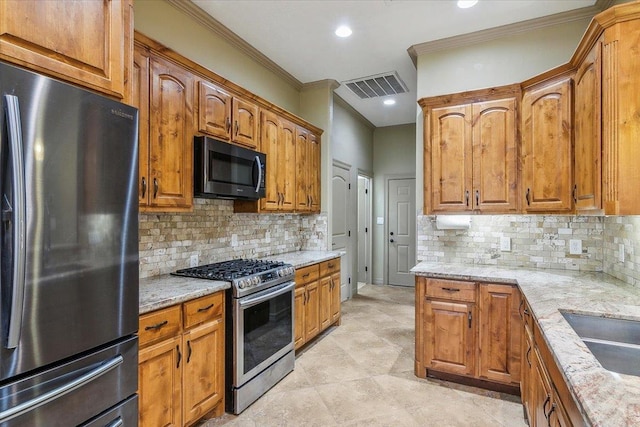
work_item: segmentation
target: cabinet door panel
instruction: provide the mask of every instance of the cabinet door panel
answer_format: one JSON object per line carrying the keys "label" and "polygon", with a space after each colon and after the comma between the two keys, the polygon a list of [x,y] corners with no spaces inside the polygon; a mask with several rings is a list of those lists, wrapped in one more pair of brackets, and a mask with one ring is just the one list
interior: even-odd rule
{"label": "cabinet door panel", "polygon": [[530,212],[541,211],[554,212],[563,212],[570,211],[572,207],[572,149],[571,106],[571,81],[569,78],[526,92],[523,99],[522,155],[523,159],[524,197],[524,210]]}
{"label": "cabinet door panel", "polygon": [[332,274],[331,277],[331,323],[333,323],[339,319],[341,314],[341,275],[340,271]]}
{"label": "cabinet door panel", "polygon": [[182,368],[179,364],[182,356],[181,338],[180,336],[140,350],[139,355],[139,427],[155,427],[159,426],[174,427],[181,426],[181,406]]}
{"label": "cabinet door panel", "polygon": [[233,110],[233,114],[232,114],[234,122],[232,132],[232,141],[246,146],[252,148],[256,148],[258,141],[258,108],[256,105],[242,99],[234,97],[232,102]]}
{"label": "cabinet door panel", "polygon": [[266,166],[265,189],[266,187],[265,197],[260,200],[261,210],[271,211],[280,209],[282,189],[279,185],[278,179],[279,169],[286,166],[281,163],[280,152],[280,144],[281,124],[279,119],[275,114],[265,111],[262,112],[261,135],[261,152],[266,153]]}
{"label": "cabinet door panel", "polygon": [[479,375],[487,379],[507,383],[518,383],[520,379],[521,324],[518,309],[520,300],[519,293],[516,287],[505,285],[480,284],[479,313],[480,321],[479,334],[480,342]]}
{"label": "cabinet door panel", "polygon": [[431,183],[432,193],[431,198],[433,211],[462,211],[471,209],[472,171],[472,142],[471,105],[464,105],[454,107],[434,108],[431,113]]}
{"label": "cabinet door panel", "polygon": [[306,287],[306,293],[307,295],[305,305],[305,342],[307,342],[318,334],[320,330],[320,296],[319,281],[307,284]]}
{"label": "cabinet door panel", "polygon": [[594,47],[576,73],[575,84],[575,183],[574,194],[577,212],[583,213],[601,209],[602,205],[601,200],[601,72],[600,41]]}
{"label": "cabinet door panel", "polygon": [[319,311],[320,315],[320,330],[324,330],[330,325],[331,321],[331,277],[329,276],[327,277],[323,277],[320,281],[320,307]]}
{"label": "cabinet door panel", "polygon": [[193,181],[192,166],[193,149],[191,151],[192,128],[193,76],[188,72],[164,60],[152,59],[151,63],[150,150],[150,205],[154,206],[189,207],[192,202]]}
{"label": "cabinet door panel", "polygon": [[203,132],[223,140],[229,140],[231,128],[231,96],[224,91],[212,84],[201,80],[199,83],[198,116],[198,128],[200,132]]}
{"label": "cabinet door panel", "polygon": [[220,319],[202,325],[191,330],[184,334],[183,339],[184,362],[183,389],[184,422],[189,423],[196,420],[214,408],[222,399],[224,388],[222,373],[224,372],[224,322]]}
{"label": "cabinet door panel", "polygon": [[304,286],[295,288],[294,299],[294,347],[296,350],[302,346],[305,342],[305,308],[306,290]]}
{"label": "cabinet door panel", "polygon": [[508,99],[473,103],[473,207],[485,212],[496,211],[502,212],[513,211],[517,210],[517,156],[515,115],[516,103],[515,98]]}
{"label": "cabinet door panel", "polygon": [[279,188],[282,188],[282,195],[281,210],[292,211],[295,209],[296,185],[296,150],[295,127],[290,121],[282,120],[282,132],[280,142],[280,162],[277,167],[278,169],[278,178]]}
{"label": "cabinet door panel", "polygon": [[470,375],[474,373],[474,331],[472,322],[474,313],[473,304],[445,302],[426,300],[425,305],[425,364],[428,368],[456,374]]}
{"label": "cabinet door panel", "polygon": [[297,168],[296,177],[296,211],[301,212],[308,212],[310,209],[308,187],[311,165],[311,155],[312,155],[309,142],[309,136],[307,131],[298,127],[296,130],[296,164]]}
{"label": "cabinet door panel", "polygon": [[5,0],[0,3],[0,58],[34,69],[119,98],[124,98],[124,75],[126,67],[125,59],[130,59],[130,53],[124,52],[132,46],[125,41],[130,39],[130,35],[125,33],[131,29],[125,22],[130,4],[125,0],[97,1],[83,1],[80,6],[77,2],[63,1]]}
{"label": "cabinet door panel", "polygon": [[320,194],[321,180],[320,176],[321,168],[321,154],[320,139],[316,135],[309,133],[309,142],[310,146],[309,150],[310,164],[308,179],[309,194],[310,204],[309,209],[311,212],[318,213],[320,212]]}
{"label": "cabinet door panel", "polygon": [[149,56],[144,52],[136,48],[133,57],[132,82],[132,105],[139,109],[139,183],[138,187],[139,199],[139,205],[147,205],[149,198],[149,110]]}

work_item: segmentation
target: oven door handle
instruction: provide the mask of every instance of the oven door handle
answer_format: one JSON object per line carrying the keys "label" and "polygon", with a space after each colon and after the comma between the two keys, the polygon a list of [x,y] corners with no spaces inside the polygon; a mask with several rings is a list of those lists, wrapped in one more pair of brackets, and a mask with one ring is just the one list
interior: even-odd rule
{"label": "oven door handle", "polygon": [[256,305],[280,295],[292,291],[295,287],[295,282],[291,281],[274,287],[254,295],[243,298],[238,302],[240,308],[245,309],[250,307]]}

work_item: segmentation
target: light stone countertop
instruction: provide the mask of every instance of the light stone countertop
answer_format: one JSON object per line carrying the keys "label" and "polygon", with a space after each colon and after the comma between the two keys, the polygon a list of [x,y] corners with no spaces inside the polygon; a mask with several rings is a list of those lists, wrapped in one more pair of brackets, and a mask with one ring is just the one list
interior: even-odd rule
{"label": "light stone countertop", "polygon": [[[143,314],[223,290],[231,288],[231,282],[182,277],[166,274],[148,278],[140,279],[139,286],[139,314]],[[266,260],[273,260],[285,262],[291,264],[296,268],[300,268],[309,265],[342,256],[343,252],[333,251],[298,251],[262,258]]]}
{"label": "light stone countertop", "polygon": [[640,426],[640,377],[615,373],[605,370],[595,358],[561,314],[559,310],[640,321],[640,288],[629,285],[604,273],[551,270],[532,270],[504,267],[421,262],[411,270],[418,276],[486,282],[518,284],[530,306],[556,362],[560,368],[570,389],[577,401],[585,419],[593,425],[605,427]]}

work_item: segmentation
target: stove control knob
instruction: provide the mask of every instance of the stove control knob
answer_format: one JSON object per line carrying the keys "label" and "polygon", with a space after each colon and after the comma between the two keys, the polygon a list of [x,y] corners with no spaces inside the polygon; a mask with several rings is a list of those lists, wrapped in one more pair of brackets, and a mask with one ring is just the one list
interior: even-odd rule
{"label": "stove control knob", "polygon": [[279,271],[278,269],[278,273],[277,271],[279,277],[281,277],[285,275],[286,274],[285,269],[280,269]]}
{"label": "stove control knob", "polygon": [[254,278],[253,276],[252,283],[254,286],[259,284],[261,281],[260,277],[256,276]]}
{"label": "stove control knob", "polygon": [[240,289],[244,289],[245,288],[247,284],[245,279],[240,279],[238,282],[238,286]]}

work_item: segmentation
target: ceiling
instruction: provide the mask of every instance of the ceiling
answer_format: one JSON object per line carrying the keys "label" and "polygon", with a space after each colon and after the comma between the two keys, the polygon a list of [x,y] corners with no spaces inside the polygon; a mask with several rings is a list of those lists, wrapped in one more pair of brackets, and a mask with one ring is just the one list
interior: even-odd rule
{"label": "ceiling", "polygon": [[[273,67],[298,85],[329,79],[340,82],[392,71],[396,71],[409,89],[408,93],[394,96],[396,104],[392,106],[382,105],[383,98],[360,99],[342,83],[335,92],[376,127],[416,122],[416,68],[407,50],[414,45],[424,46],[434,41],[509,25],[523,21],[539,22],[542,17],[555,14],[562,19],[575,19],[576,12],[595,13],[604,2],[593,0],[482,0],[472,9],[459,9],[454,0],[357,0],[353,1],[317,0],[192,0],[193,3],[229,30],[232,37],[262,53],[264,61],[275,63]],[[353,36],[342,39],[335,36],[334,31],[340,24],[348,24],[353,30]]]}

